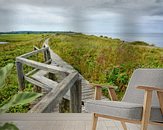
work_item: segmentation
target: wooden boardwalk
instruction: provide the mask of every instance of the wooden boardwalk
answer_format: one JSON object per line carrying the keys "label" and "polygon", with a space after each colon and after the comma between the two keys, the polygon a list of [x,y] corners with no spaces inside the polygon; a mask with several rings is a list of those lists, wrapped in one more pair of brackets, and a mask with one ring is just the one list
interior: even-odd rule
{"label": "wooden boardwalk", "polygon": [[[94,97],[94,90],[90,85],[88,81],[81,75],[80,76],[80,77],[82,81],[82,101],[84,102],[86,100],[95,98]],[[70,65],[64,61],[55,53],[51,50],[50,51],[50,52],[52,60],[52,65],[59,66],[65,68],[69,70],[74,70],[74,68]],[[66,99],[70,99],[70,93],[68,92],[65,96]]]}
{"label": "wooden boardwalk", "polygon": [[[64,70],[72,71],[76,71],[71,65],[66,62],[52,50],[50,48],[48,45],[48,43],[49,39],[46,39],[43,46],[45,47],[49,47],[50,52],[50,56],[52,60],[50,65],[57,66],[64,68]],[[83,104],[85,100],[93,99],[94,97],[94,88],[90,85],[89,81],[88,81],[81,75],[79,75],[80,79],[81,79],[82,91],[82,98]],[[51,80],[46,78],[45,75],[49,74],[48,73],[48,72],[41,70],[39,71],[32,76],[34,79],[44,84],[44,83],[46,83],[45,85],[49,86],[50,88],[54,88],[52,87],[57,86],[57,83],[56,81],[54,86],[54,81]],[[66,95],[65,94],[64,98],[70,100],[70,92],[68,91]],[[58,79],[61,81],[62,79],[63,78]],[[64,75],[61,76],[64,77]]]}
{"label": "wooden boardwalk", "polygon": [[[80,114],[74,113],[65,114],[57,113],[38,113],[20,114],[16,113],[14,114],[1,114],[0,119],[0,123],[11,122],[17,125],[17,127],[21,130],[91,130],[91,125],[92,115],[89,113],[84,113]],[[98,124],[97,126],[97,130],[123,130],[123,129],[120,123],[116,121],[106,119],[102,118],[99,118]],[[137,126],[136,125],[128,127],[128,130],[139,130],[141,129]]]}

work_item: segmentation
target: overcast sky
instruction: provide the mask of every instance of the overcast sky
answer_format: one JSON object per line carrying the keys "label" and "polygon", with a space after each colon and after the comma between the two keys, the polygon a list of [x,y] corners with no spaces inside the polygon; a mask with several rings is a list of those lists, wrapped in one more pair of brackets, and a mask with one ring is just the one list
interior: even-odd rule
{"label": "overcast sky", "polygon": [[38,31],[42,30],[47,31],[67,31],[90,32],[88,33],[95,32],[119,33],[121,32],[132,33],[136,32],[141,33],[163,33],[163,0],[0,0],[0,31],[4,31],[33,30]]}

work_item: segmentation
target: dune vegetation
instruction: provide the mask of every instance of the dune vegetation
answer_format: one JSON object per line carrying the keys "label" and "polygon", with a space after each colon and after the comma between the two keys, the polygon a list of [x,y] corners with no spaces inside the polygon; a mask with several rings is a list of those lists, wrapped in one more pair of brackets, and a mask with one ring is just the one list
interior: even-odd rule
{"label": "dune vegetation", "polygon": [[[14,63],[15,65],[15,62],[16,57],[33,50],[33,46],[41,46],[45,39],[46,39],[47,35],[39,34],[35,35],[37,34],[9,34],[5,35],[0,35],[0,41],[3,42],[10,42],[6,44],[0,44],[0,68],[4,67],[5,66],[9,63]],[[11,72],[6,81],[6,83],[4,87],[0,88],[0,107],[7,103],[18,91],[18,86],[16,70],[15,66],[14,64],[14,66]],[[20,105],[9,109],[9,112],[27,112],[29,108],[29,106],[28,105],[24,105],[22,106]],[[29,91],[31,91],[31,84],[27,84],[26,90]]]}
{"label": "dune vegetation", "polygon": [[[33,45],[40,47],[46,38],[50,37],[49,45],[55,52],[82,74],[85,78],[91,82],[96,83],[113,85],[118,86],[117,93],[119,95],[119,99],[121,99],[126,89],[128,81],[133,71],[137,68],[163,68],[163,48],[151,46],[143,42],[133,42],[131,43],[122,41],[119,39],[114,39],[104,36],[99,37],[91,35],[86,35],[78,33],[58,33],[54,34],[14,34],[0,35],[0,42],[10,42],[7,44],[0,44],[0,69],[9,63],[14,63],[16,57],[20,55],[33,50]],[[18,87],[16,71],[15,65],[6,81],[6,85],[2,88],[0,88],[0,107],[7,103],[18,91]],[[21,105],[14,107],[10,108],[8,112],[27,112],[29,108],[29,105]],[[26,89],[27,91],[31,91],[31,84],[27,84]],[[107,95],[107,92],[104,88],[104,94]]]}
{"label": "dune vegetation", "polygon": [[[54,51],[81,73],[85,78],[91,82],[96,83],[107,84],[115,86],[118,86],[117,92],[120,100],[125,91],[130,77],[134,70],[138,68],[163,68],[163,48],[154,47],[144,42],[137,41],[137,42],[125,42],[118,39],[114,39],[103,36],[98,37],[96,36],[90,36],[82,34],[68,35],[58,35],[53,36],[50,41],[50,45]],[[107,95],[107,91],[103,92]]]}

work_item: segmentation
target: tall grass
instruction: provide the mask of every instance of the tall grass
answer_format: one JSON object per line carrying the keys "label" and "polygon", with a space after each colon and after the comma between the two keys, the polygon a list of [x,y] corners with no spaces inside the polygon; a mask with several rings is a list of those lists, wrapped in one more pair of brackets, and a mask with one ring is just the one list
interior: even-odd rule
{"label": "tall grass", "polygon": [[125,43],[118,39],[113,39],[105,37],[101,37],[91,36],[80,34],[75,35],[56,35],[51,39],[50,44],[53,50],[61,56],[65,60],[69,63],[82,74],[85,78],[91,82],[100,83],[106,83],[112,85],[118,86],[117,92],[119,93],[119,97],[121,98],[126,89],[129,79],[133,71],[137,68],[163,68],[163,49],[146,45],[147,46],[143,46],[139,44],[137,45],[133,44]]}
{"label": "tall grass", "polygon": [[[6,44],[0,44],[0,68],[8,64],[9,63],[14,63],[15,65],[15,61],[16,57],[28,52],[32,51],[34,45],[39,46],[41,46],[43,41],[45,40],[47,36],[42,34],[21,34],[14,34],[10,35],[0,35],[0,41],[7,41],[10,43]],[[11,72],[11,73],[7,79],[6,86],[0,89],[0,107],[7,103],[18,91],[18,84],[17,80],[16,67],[14,66]],[[9,112],[27,112],[29,108],[28,105],[24,105],[26,106],[21,106],[13,108],[10,109]],[[31,86],[31,84],[27,84],[27,91]],[[26,72],[27,68],[25,68],[25,70]]]}

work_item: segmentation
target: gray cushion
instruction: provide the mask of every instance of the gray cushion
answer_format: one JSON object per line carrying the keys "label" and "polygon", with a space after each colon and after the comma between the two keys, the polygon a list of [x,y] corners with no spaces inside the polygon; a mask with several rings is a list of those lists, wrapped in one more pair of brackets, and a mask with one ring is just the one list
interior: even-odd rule
{"label": "gray cushion", "polygon": [[[92,112],[105,115],[109,115],[110,116],[123,118],[131,120],[141,120],[142,117],[143,105],[134,103],[122,102],[114,101],[110,101],[94,100],[89,100],[85,102],[85,108],[87,112]],[[151,121],[159,122],[163,122],[163,117],[161,113],[160,108],[154,107],[153,106],[151,113]]]}

